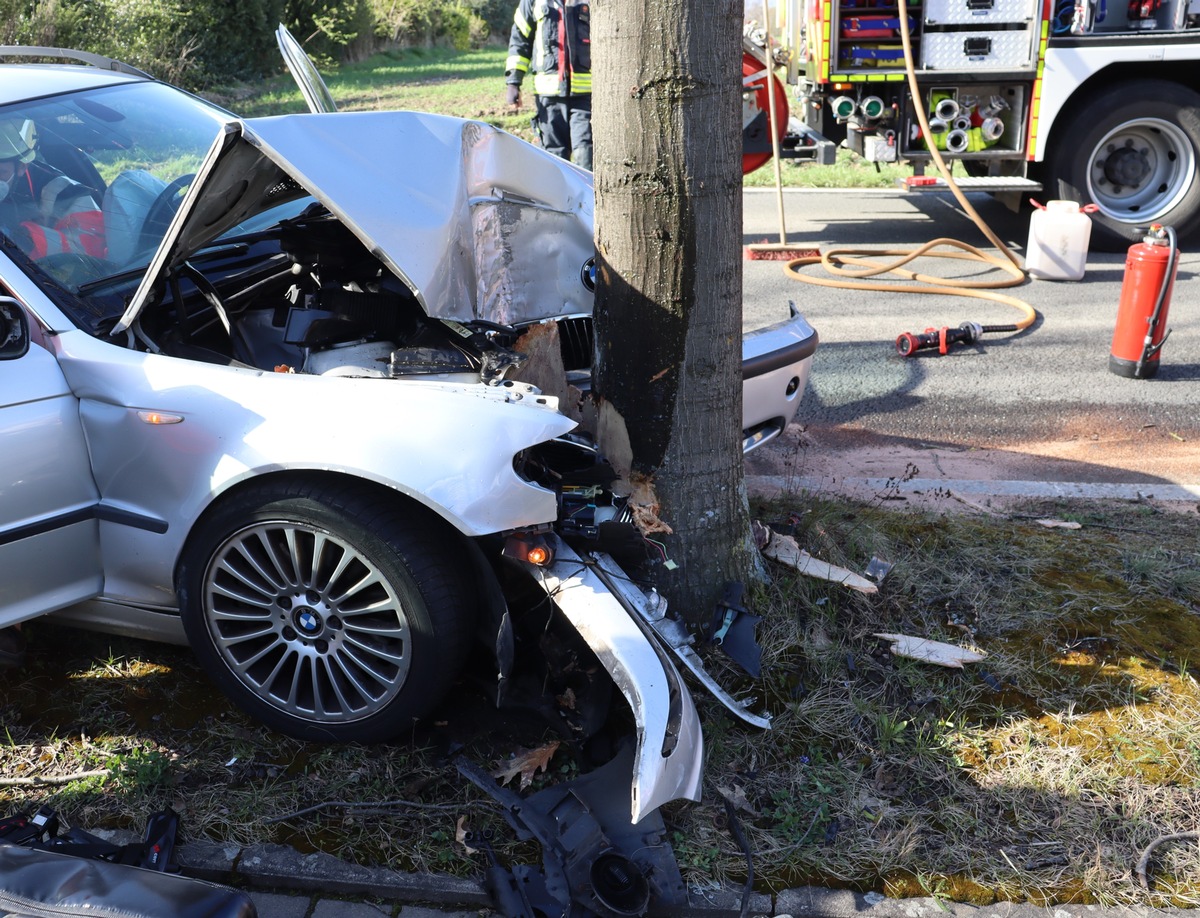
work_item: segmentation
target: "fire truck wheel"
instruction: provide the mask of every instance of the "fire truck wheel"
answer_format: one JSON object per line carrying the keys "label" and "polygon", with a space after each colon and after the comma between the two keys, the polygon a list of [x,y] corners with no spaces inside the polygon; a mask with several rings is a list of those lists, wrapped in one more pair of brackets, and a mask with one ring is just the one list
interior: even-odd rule
{"label": "fire truck wheel", "polygon": [[1200,158],[1200,94],[1179,84],[1158,80],[1138,80],[1121,83],[1094,94],[1053,134],[1045,186],[1047,195],[1099,206],[1093,218],[1092,248],[1120,252],[1144,234],[1144,229],[1154,222],[1173,226],[1181,239],[1200,227],[1200,179],[1196,173]]}

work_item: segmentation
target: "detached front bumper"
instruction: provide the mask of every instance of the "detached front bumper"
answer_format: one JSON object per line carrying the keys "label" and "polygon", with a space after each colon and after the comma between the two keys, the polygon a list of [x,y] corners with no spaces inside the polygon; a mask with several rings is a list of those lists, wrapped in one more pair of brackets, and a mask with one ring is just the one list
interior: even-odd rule
{"label": "detached front bumper", "polygon": [[748,452],[779,436],[794,417],[807,384],[812,362],[819,340],[817,332],[793,307],[790,318],[770,326],[747,333],[743,338],[742,376],[743,380],[743,453]]}
{"label": "detached front bumper", "polygon": [[692,699],[677,669],[640,620],[607,588],[590,560],[582,558],[557,536],[549,538],[555,553],[553,563],[541,568],[521,562],[592,649],[630,705],[635,720],[637,737],[631,793],[631,819],[634,824],[663,804],[675,799],[700,800],[703,757],[703,738],[699,719]]}

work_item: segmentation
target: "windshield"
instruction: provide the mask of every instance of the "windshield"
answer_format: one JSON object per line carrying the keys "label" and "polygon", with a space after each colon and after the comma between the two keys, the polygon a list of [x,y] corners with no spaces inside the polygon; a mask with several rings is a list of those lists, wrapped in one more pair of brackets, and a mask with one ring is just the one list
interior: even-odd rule
{"label": "windshield", "polygon": [[220,110],[166,84],[148,82],[119,85],[39,99],[0,108],[0,232],[34,261],[35,265],[72,293],[99,279],[144,267],[159,245],[186,189],[227,116]]}

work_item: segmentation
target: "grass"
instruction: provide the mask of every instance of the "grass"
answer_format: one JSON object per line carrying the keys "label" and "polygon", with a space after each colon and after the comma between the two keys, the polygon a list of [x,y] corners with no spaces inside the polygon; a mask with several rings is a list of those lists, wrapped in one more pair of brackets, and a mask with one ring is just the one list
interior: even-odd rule
{"label": "grass", "polygon": [[[719,654],[708,661],[723,683],[759,695],[775,718],[772,731],[758,732],[733,721],[697,687],[708,749],[703,803],[666,806],[665,818],[680,866],[693,887],[742,882],[745,863],[725,824],[720,795],[730,795],[753,848],[757,882],[764,891],[814,883],[979,903],[1001,900],[1189,906],[1200,904],[1200,864],[1188,844],[1165,845],[1156,852],[1148,891],[1130,876],[1141,851],[1159,836],[1194,830],[1200,819],[1200,616],[1195,579],[1200,553],[1193,516],[1162,515],[1142,505],[1035,504],[1010,517],[931,514],[801,494],[754,510],[818,557],[861,571],[873,555],[894,563],[878,595],[864,595],[778,567],[752,597],[765,675],[751,685]],[[458,775],[453,760],[461,753],[490,770],[509,753],[560,737],[543,721],[514,710],[490,713],[485,692],[467,679],[443,708],[400,742],[372,747],[305,744],[271,733],[242,715],[212,690],[187,650],[63,630],[35,621],[26,669],[0,672],[0,811],[11,813],[49,803],[74,825],[140,828],[147,814],[170,803],[191,836],[241,843],[276,841],[365,863],[478,876],[485,864],[454,841],[457,827],[492,830],[502,859],[535,864],[541,854],[513,838],[489,799]],[[875,632],[907,633],[980,649],[987,658],[958,672],[893,656]],[[587,769],[583,749],[566,741],[529,792]],[[1047,530],[1032,518],[1076,518],[1080,530]],[[18,783],[35,777],[60,783]]]}
{"label": "grass", "polygon": [[[504,103],[503,71],[506,48],[488,47],[467,52],[436,48],[398,49],[322,74],[340,110],[355,111],[388,110],[415,110],[478,119],[535,142],[530,123],[532,99],[526,89],[520,113],[509,113]],[[894,187],[895,179],[911,173],[905,165],[875,165],[843,149],[834,165],[824,166],[785,160],[781,165],[781,180],[784,187],[839,188]],[[205,94],[218,103],[248,118],[304,111],[306,107],[291,77],[285,74],[257,86],[239,86]],[[745,187],[775,187],[774,165],[770,162],[744,178]]]}
{"label": "grass", "polygon": [[[846,149],[838,149],[836,163],[826,166],[820,166],[810,163],[785,160],[781,162],[780,180],[783,187],[797,187],[823,189],[846,188],[895,188],[897,179],[911,174],[911,169],[903,164],[879,164],[867,162],[856,154]],[[769,162],[743,178],[743,187],[775,187],[775,174],[773,162]]]}
{"label": "grass", "polygon": [[[513,114],[506,111],[503,75],[506,48],[489,47],[464,53],[440,48],[399,49],[382,53],[358,63],[345,65],[323,76],[340,111],[411,110],[479,119],[533,141],[531,126],[532,98],[526,98],[523,113]],[[243,116],[256,117],[306,111],[306,106],[293,80],[285,73],[261,85],[228,87],[205,96]]]}

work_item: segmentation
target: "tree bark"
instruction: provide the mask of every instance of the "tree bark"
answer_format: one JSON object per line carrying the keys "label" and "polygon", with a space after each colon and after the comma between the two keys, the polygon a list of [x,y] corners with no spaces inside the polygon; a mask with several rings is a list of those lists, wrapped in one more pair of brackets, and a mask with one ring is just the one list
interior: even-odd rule
{"label": "tree bark", "polygon": [[695,625],[707,625],[726,581],[747,579],[758,559],[750,539],[741,450],[741,87],[739,86],[743,0],[592,0],[593,106],[597,261],[595,386],[601,447],[627,481],[636,517],[645,536],[661,544],[663,563],[654,566],[655,583],[682,616]]}

